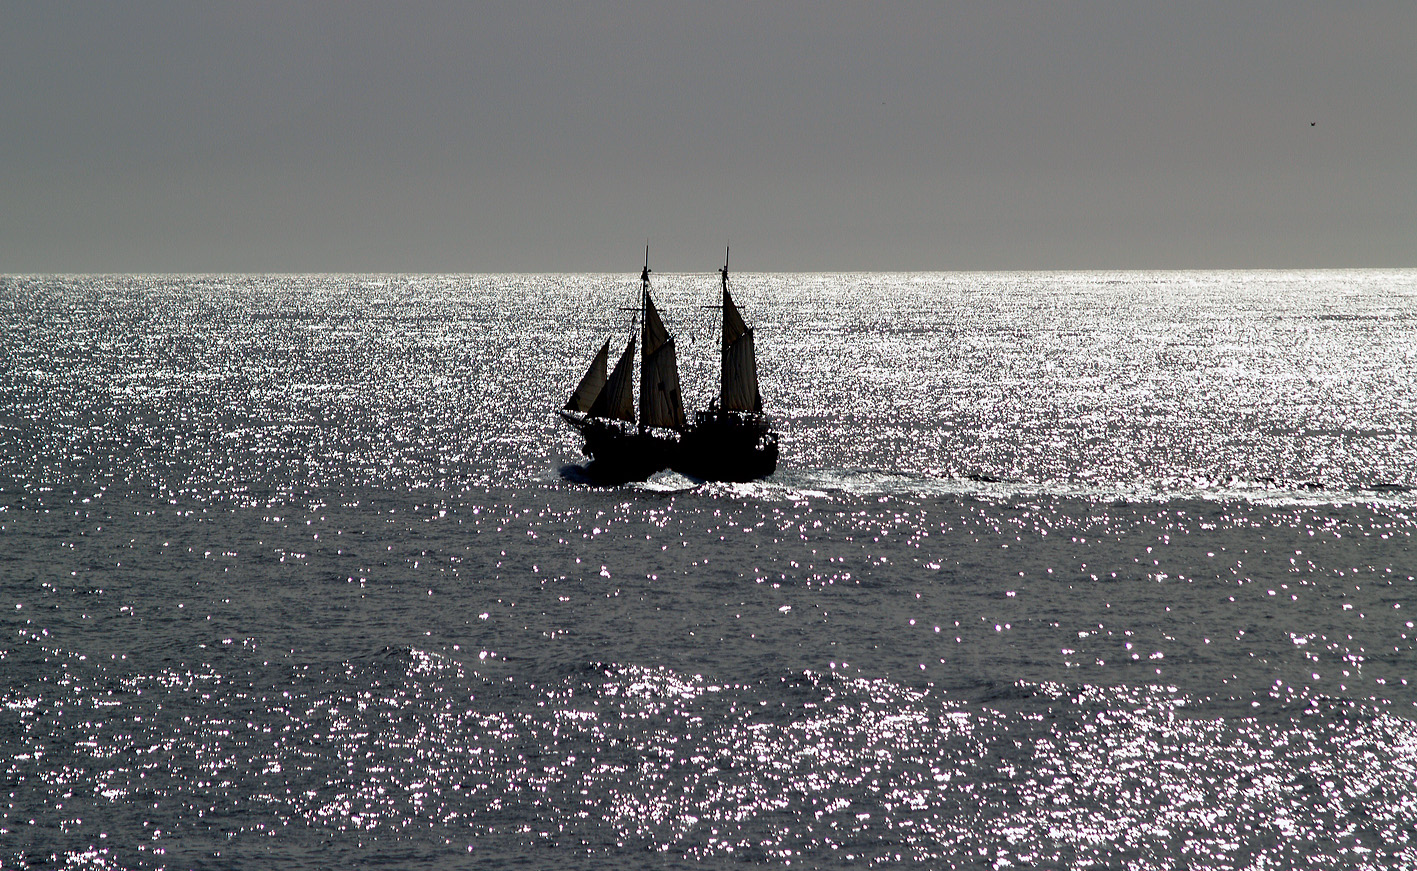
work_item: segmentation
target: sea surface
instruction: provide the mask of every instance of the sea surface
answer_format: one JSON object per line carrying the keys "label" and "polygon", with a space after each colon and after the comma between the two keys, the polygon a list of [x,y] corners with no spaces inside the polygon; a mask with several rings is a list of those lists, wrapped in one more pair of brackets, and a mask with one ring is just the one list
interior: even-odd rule
{"label": "sea surface", "polygon": [[[604,338],[624,342],[638,275],[58,276],[0,278],[0,868],[650,868],[789,867],[1359,869],[1417,865],[1417,271],[737,275],[734,294],[755,331],[764,400],[783,434],[778,473],[755,484],[705,484],[670,473],[618,488],[586,484],[577,440],[555,415]],[[716,379],[715,274],[656,274],[655,296],[678,344],[687,405],[704,406]]]}

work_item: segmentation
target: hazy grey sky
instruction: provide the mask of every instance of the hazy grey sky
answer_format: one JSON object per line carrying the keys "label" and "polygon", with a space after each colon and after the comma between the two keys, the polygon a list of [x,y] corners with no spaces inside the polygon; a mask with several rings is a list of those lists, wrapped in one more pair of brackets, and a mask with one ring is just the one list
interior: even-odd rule
{"label": "hazy grey sky", "polygon": [[75,271],[634,271],[646,237],[661,271],[713,270],[728,239],[741,270],[1417,266],[1417,3],[1412,0],[975,3],[755,2],[256,3],[183,3],[0,2],[0,273]]}

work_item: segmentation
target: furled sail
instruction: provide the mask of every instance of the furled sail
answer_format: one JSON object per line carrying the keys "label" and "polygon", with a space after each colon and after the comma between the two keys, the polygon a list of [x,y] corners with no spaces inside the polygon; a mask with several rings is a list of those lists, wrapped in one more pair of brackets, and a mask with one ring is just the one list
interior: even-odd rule
{"label": "furled sail", "polygon": [[584,413],[589,411],[607,382],[608,354],[610,342],[606,340],[566,404],[565,410]]}
{"label": "furled sail", "polygon": [[726,270],[725,266],[725,285],[723,291],[723,336],[721,354],[721,389],[719,405],[722,410],[733,411],[762,412],[762,404],[759,392],[752,330],[747,327],[733,301],[726,285]]}
{"label": "furled sail", "polygon": [[633,364],[635,345],[635,340],[632,335],[626,348],[589,411],[590,416],[608,418],[626,421],[634,421]]}
{"label": "furled sail", "polygon": [[685,417],[679,383],[674,341],[665,328],[654,304],[646,289],[644,293],[644,320],[642,328],[642,343],[640,401],[640,422],[642,426],[667,428],[681,430],[685,427]]}

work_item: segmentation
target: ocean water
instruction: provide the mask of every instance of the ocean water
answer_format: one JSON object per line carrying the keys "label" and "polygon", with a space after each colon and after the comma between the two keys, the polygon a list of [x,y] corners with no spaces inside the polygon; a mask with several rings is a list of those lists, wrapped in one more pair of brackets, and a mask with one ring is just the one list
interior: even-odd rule
{"label": "ocean water", "polygon": [[[819,867],[1398,868],[1417,862],[1417,271],[1408,271],[738,275],[735,295],[756,330],[763,395],[783,434],[779,472],[755,484],[704,484],[669,473],[619,488],[586,486],[574,435],[554,415],[605,336],[623,337],[637,276],[73,276],[0,278],[0,868]],[[717,372],[712,275],[656,275],[656,299],[677,339],[688,404],[703,406]]]}

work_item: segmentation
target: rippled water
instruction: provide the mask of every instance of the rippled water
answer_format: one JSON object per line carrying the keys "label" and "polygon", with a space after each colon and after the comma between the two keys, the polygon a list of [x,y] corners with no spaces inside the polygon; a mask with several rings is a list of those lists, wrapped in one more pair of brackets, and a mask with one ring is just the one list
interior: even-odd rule
{"label": "rippled water", "polygon": [[[737,295],[757,328],[764,399],[785,430],[780,472],[755,485],[702,485],[669,473],[622,489],[579,485],[577,444],[553,414],[606,334],[620,330],[636,276],[3,277],[0,292],[0,867],[675,866],[928,864],[933,867],[1388,868],[1417,865],[1417,580],[1417,271],[739,276]],[[715,372],[710,276],[667,275],[656,281],[668,325],[679,332],[689,404],[702,405]]]}

